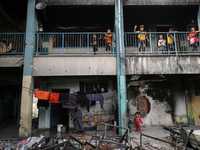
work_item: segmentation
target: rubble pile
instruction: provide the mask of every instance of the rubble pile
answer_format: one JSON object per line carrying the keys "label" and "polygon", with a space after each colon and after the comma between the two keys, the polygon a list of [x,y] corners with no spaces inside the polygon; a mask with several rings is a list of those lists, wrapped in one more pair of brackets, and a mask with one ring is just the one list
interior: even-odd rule
{"label": "rubble pile", "polygon": [[7,150],[16,149],[17,147],[17,143],[19,143],[19,141],[0,141],[0,150]]}

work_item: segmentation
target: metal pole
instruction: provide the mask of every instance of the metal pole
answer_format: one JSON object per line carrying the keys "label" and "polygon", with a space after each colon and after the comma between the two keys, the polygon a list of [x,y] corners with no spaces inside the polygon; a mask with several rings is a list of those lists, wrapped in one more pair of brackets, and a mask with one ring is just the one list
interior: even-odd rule
{"label": "metal pole", "polygon": [[[125,64],[125,60],[124,41],[124,35],[123,16],[123,4],[122,0],[115,0],[115,21],[116,39],[117,57],[117,72],[118,98],[119,117],[119,126],[124,127],[126,127],[126,88],[126,81]],[[120,128],[120,133],[122,136],[125,132],[125,130],[121,129]]]}

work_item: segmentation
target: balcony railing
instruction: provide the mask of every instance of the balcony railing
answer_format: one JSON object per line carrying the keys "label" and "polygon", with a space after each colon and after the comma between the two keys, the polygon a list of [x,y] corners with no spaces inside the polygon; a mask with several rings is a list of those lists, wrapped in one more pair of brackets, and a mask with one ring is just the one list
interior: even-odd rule
{"label": "balcony railing", "polygon": [[[190,40],[188,40],[189,32],[177,32],[179,33],[173,32],[154,32],[140,33],[129,32],[125,33],[125,46],[126,54],[178,54],[191,53],[195,53],[200,52],[199,43],[199,41],[193,44],[190,43]],[[197,36],[199,36],[198,33]]]}
{"label": "balcony railing", "polygon": [[[103,54],[116,54],[115,41],[115,33],[108,33],[102,33],[93,32],[91,33],[36,33],[36,42],[35,55],[42,55],[59,54],[63,55],[68,54],[84,54],[88,55]],[[147,32],[141,33],[129,32],[125,32],[124,36],[125,52],[127,54],[181,54],[196,53],[200,53],[199,41],[195,38],[192,44],[192,40],[188,40],[189,32],[181,32],[177,33],[173,32],[170,33],[166,32]],[[0,54],[24,54],[25,44],[25,33],[0,33]],[[110,35],[111,39],[108,39]]]}
{"label": "balcony railing", "polygon": [[110,33],[109,35],[112,36],[109,44],[106,43],[106,38],[105,34],[108,34],[106,33],[37,33],[37,45],[36,54],[85,54],[97,54],[97,53],[101,54],[110,53],[114,53],[114,33]]}
{"label": "balcony railing", "polygon": [[0,54],[24,54],[25,42],[25,33],[0,33]]}

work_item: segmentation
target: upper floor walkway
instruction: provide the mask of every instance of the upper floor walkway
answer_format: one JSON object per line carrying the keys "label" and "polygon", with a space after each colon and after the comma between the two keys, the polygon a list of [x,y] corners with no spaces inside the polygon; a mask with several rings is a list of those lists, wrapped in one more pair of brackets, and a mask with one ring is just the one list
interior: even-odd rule
{"label": "upper floor walkway", "polygon": [[[106,43],[106,33],[36,33],[36,43],[32,67],[33,71],[33,76],[99,76],[116,75],[117,70],[116,63],[115,35],[112,33],[111,43]],[[191,45],[192,40],[188,40],[189,32],[169,33],[158,33],[154,32],[148,33],[135,33],[131,32],[124,35],[125,45],[124,49],[126,54],[126,74],[129,75],[156,74],[200,74],[200,54],[199,41]],[[0,56],[0,67],[22,67],[24,63],[23,53],[26,45],[25,40],[25,34],[19,33],[21,34],[0,34],[1,39]],[[139,39],[145,34],[145,40],[141,41]],[[163,39],[159,45],[161,39],[160,35],[162,35]]]}
{"label": "upper floor walkway", "polygon": [[[36,36],[35,51],[35,55],[49,55],[56,54],[65,55],[74,54],[89,55],[112,54],[116,54],[115,39],[115,33],[97,33],[93,32],[89,33],[75,33],[37,33]],[[124,44],[125,54],[134,54],[138,55],[145,54],[168,54],[175,55],[186,54],[188,55],[196,53],[200,53],[199,41],[198,37],[198,33],[180,32],[142,32],[138,33],[132,32],[125,32],[124,37]],[[23,55],[26,46],[24,33],[0,33],[0,55]]]}

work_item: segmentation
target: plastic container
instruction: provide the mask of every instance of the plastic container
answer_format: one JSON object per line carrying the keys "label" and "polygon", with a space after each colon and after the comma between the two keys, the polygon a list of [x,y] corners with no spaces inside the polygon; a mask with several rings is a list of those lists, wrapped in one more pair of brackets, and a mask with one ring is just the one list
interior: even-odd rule
{"label": "plastic container", "polygon": [[66,126],[62,126],[61,128],[61,132],[64,133],[66,132]]}
{"label": "plastic container", "polygon": [[63,124],[58,124],[57,127],[57,132],[61,132],[61,128],[63,127]]}

